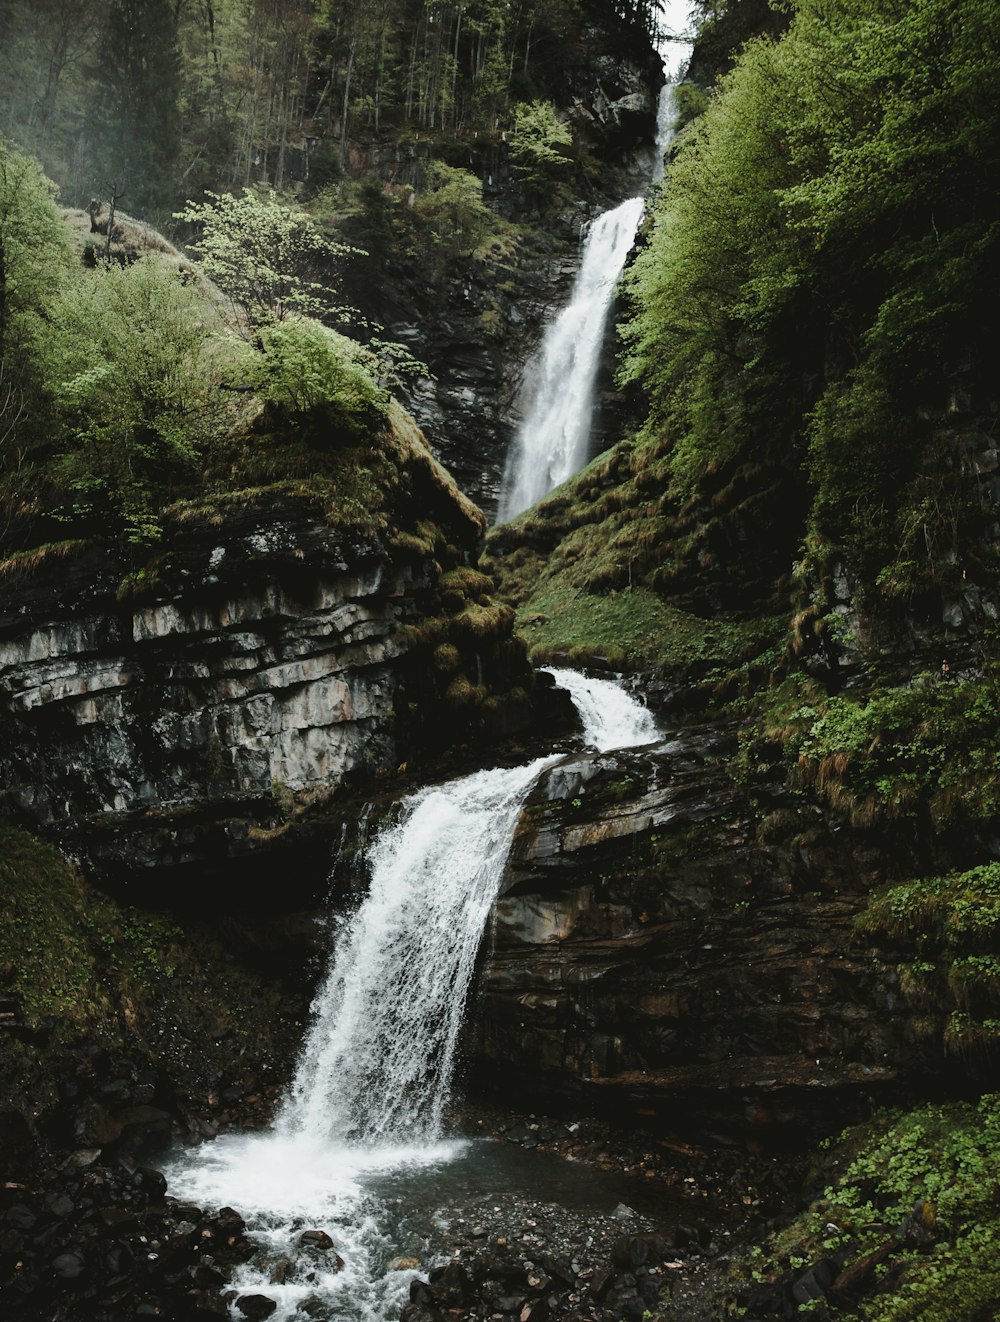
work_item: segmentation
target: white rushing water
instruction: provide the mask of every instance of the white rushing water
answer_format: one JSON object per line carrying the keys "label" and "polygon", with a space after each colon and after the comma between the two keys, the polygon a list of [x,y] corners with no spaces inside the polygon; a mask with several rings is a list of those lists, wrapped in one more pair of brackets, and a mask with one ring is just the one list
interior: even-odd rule
{"label": "white rushing water", "polygon": [[[498,522],[506,521],[534,504],[586,465],[593,417],[594,393],[608,317],[619,278],[633,244],[645,206],[643,197],[634,197],[597,217],[586,231],[579,270],[568,303],[547,328],[538,352],[526,369],[520,404],[522,419],[507,456],[498,509]],[[663,57],[668,80],[660,92],[657,111],[653,184],[664,175],[664,154],[672,136],[675,89],[687,48],[676,42],[664,46]]]}
{"label": "white rushing water", "polygon": [[584,728],[583,739],[585,744],[602,752],[652,743],[661,735],[651,713],[623,690],[617,683],[587,676],[573,670],[543,667],[554,678],[558,686],[568,690],[578,711]]}
{"label": "white rushing water", "polygon": [[593,395],[607,320],[617,281],[631,247],[645,203],[638,196],[599,216],[587,230],[578,274],[568,303],[546,330],[537,356],[527,365],[522,400],[523,419],[508,453],[498,513],[500,522],[514,517],[578,471],[586,463],[593,408]]}
{"label": "white rushing water", "polygon": [[[262,1247],[260,1257],[237,1271],[232,1284],[238,1293],[264,1293],[277,1302],[274,1322],[303,1317],[378,1322],[397,1315],[415,1271],[392,1266],[399,1244],[399,1215],[379,1190],[400,1171],[447,1164],[463,1150],[463,1141],[442,1138],[442,1115],[453,1073],[455,1048],[479,945],[500,883],[523,802],[542,769],[558,760],[557,754],[519,767],[485,771],[420,791],[403,803],[399,820],[384,828],[367,850],[372,886],[359,907],[335,931],[335,950],[328,975],[318,994],[295,1076],[271,1133],[221,1138],[180,1156],[167,1171],[170,1193],[208,1207],[235,1206]],[[552,672],[579,706],[588,744],[603,749],[646,743],[657,735],[648,711],[611,683],[560,670]],[[303,1253],[298,1242],[302,1231],[318,1227],[331,1236],[335,1247],[331,1254]]]}
{"label": "white rushing water", "polygon": [[442,1110],[450,1085],[455,1047],[478,947],[503,872],[521,803],[548,757],[518,768],[485,771],[419,792],[406,802],[401,823],[381,833],[369,853],[372,878],[369,896],[338,939],[336,960],[313,1006],[314,1016],[291,1089],[277,1121],[281,1133],[339,1136],[366,1146],[405,1142],[432,1142],[439,1136]]}

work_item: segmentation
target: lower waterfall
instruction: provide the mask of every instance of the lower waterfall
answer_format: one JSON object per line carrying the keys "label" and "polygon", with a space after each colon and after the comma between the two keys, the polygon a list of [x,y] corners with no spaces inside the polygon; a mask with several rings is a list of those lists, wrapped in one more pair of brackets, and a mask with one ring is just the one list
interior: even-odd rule
{"label": "lower waterfall", "polygon": [[[277,1303],[274,1322],[303,1317],[379,1322],[398,1313],[415,1272],[392,1264],[401,1247],[386,1190],[401,1171],[447,1164],[468,1144],[442,1136],[442,1112],[449,1095],[457,1040],[478,948],[504,872],[520,810],[539,772],[560,759],[555,753],[518,767],[483,771],[417,792],[404,802],[399,820],[383,829],[366,853],[372,879],[369,894],[336,930],[331,968],[312,1006],[312,1016],[295,1075],[272,1130],[262,1135],[224,1137],[181,1155],[167,1170],[170,1193],[207,1207],[235,1206],[262,1247],[260,1259],[239,1269],[232,1283],[237,1293],[266,1294]],[[568,689],[581,716],[584,742],[600,751],[651,742],[658,734],[650,713],[615,684],[568,671],[552,671],[558,684]],[[331,1237],[335,1248],[324,1256],[298,1254],[298,1236],[319,1227]]]}

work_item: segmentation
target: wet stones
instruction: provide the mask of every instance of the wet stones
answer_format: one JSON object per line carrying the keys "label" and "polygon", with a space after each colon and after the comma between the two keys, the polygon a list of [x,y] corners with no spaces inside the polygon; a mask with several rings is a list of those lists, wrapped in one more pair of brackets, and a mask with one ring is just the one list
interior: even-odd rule
{"label": "wet stones", "polygon": [[445,1316],[475,1318],[487,1322],[557,1322],[566,1319],[618,1322],[654,1310],[667,1281],[662,1262],[676,1251],[666,1236],[653,1230],[646,1219],[629,1209],[633,1233],[621,1235],[621,1223],[613,1214],[576,1211],[547,1204],[524,1203],[512,1196],[495,1201],[491,1207],[492,1226],[487,1243],[468,1232],[460,1232],[452,1260],[410,1283],[410,1302],[402,1314],[402,1322],[432,1322]]}
{"label": "wet stones", "polygon": [[49,1322],[55,1315],[68,1322],[130,1322],[140,1317],[225,1318],[229,1313],[221,1292],[233,1268],[256,1251],[245,1236],[243,1220],[230,1208],[213,1215],[165,1196],[161,1173],[91,1156],[83,1166],[71,1159],[59,1170],[36,1170],[30,1179],[0,1186],[0,1297],[3,1316],[30,1322]]}
{"label": "wet stones", "polygon": [[333,1248],[333,1241],[327,1233],[320,1229],[313,1229],[302,1232],[298,1239],[301,1247],[314,1249],[328,1250]]}
{"label": "wet stones", "polygon": [[260,1294],[247,1294],[236,1298],[236,1306],[244,1316],[251,1322],[261,1322],[276,1311],[277,1305],[275,1301],[267,1296]]}

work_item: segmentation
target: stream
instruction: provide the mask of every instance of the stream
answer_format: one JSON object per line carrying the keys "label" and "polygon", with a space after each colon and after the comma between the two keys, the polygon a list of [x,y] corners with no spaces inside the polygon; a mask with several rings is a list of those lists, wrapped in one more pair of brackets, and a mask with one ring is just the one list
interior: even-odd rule
{"label": "stream", "polygon": [[[275,1302],[274,1322],[303,1317],[378,1322],[398,1314],[419,1265],[440,1252],[455,1207],[520,1189],[539,1199],[551,1184],[555,1200],[612,1211],[621,1191],[557,1157],[513,1155],[505,1145],[446,1135],[443,1114],[451,1089],[457,1041],[477,953],[501,881],[521,808],[541,770],[559,760],[556,754],[516,767],[483,771],[414,793],[403,805],[399,820],[383,829],[366,851],[371,883],[368,895],[334,929],[331,967],[316,997],[296,1073],[269,1133],[224,1137],[178,1156],[166,1169],[171,1194],[209,1208],[237,1207],[262,1251],[232,1279],[237,1295],[259,1294]],[[552,672],[577,705],[587,745],[600,751],[650,743],[659,736],[649,711],[611,682],[560,670]]]}

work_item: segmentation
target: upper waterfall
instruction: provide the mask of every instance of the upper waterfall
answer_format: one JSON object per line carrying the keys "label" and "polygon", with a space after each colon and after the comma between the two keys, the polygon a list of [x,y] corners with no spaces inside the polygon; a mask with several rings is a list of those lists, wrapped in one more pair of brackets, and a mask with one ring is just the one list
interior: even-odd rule
{"label": "upper waterfall", "polygon": [[[506,521],[535,503],[582,468],[587,462],[593,412],[593,398],[607,323],[619,277],[632,248],[644,208],[643,197],[633,197],[597,217],[585,231],[580,266],[568,303],[548,326],[536,355],[528,362],[521,394],[522,421],[508,452],[498,507],[498,521]],[[679,70],[672,69],[658,99],[653,183],[663,175],[663,155],[672,135],[674,87]]]}
{"label": "upper waterfall", "polygon": [[547,329],[537,356],[528,364],[523,395],[527,409],[507,459],[499,509],[500,520],[506,520],[537,502],[549,491],[574,474],[585,463],[591,424],[593,395],[607,317],[617,280],[631,247],[645,203],[638,196],[599,216],[589,227],[584,243],[581,264],[569,302]]}

